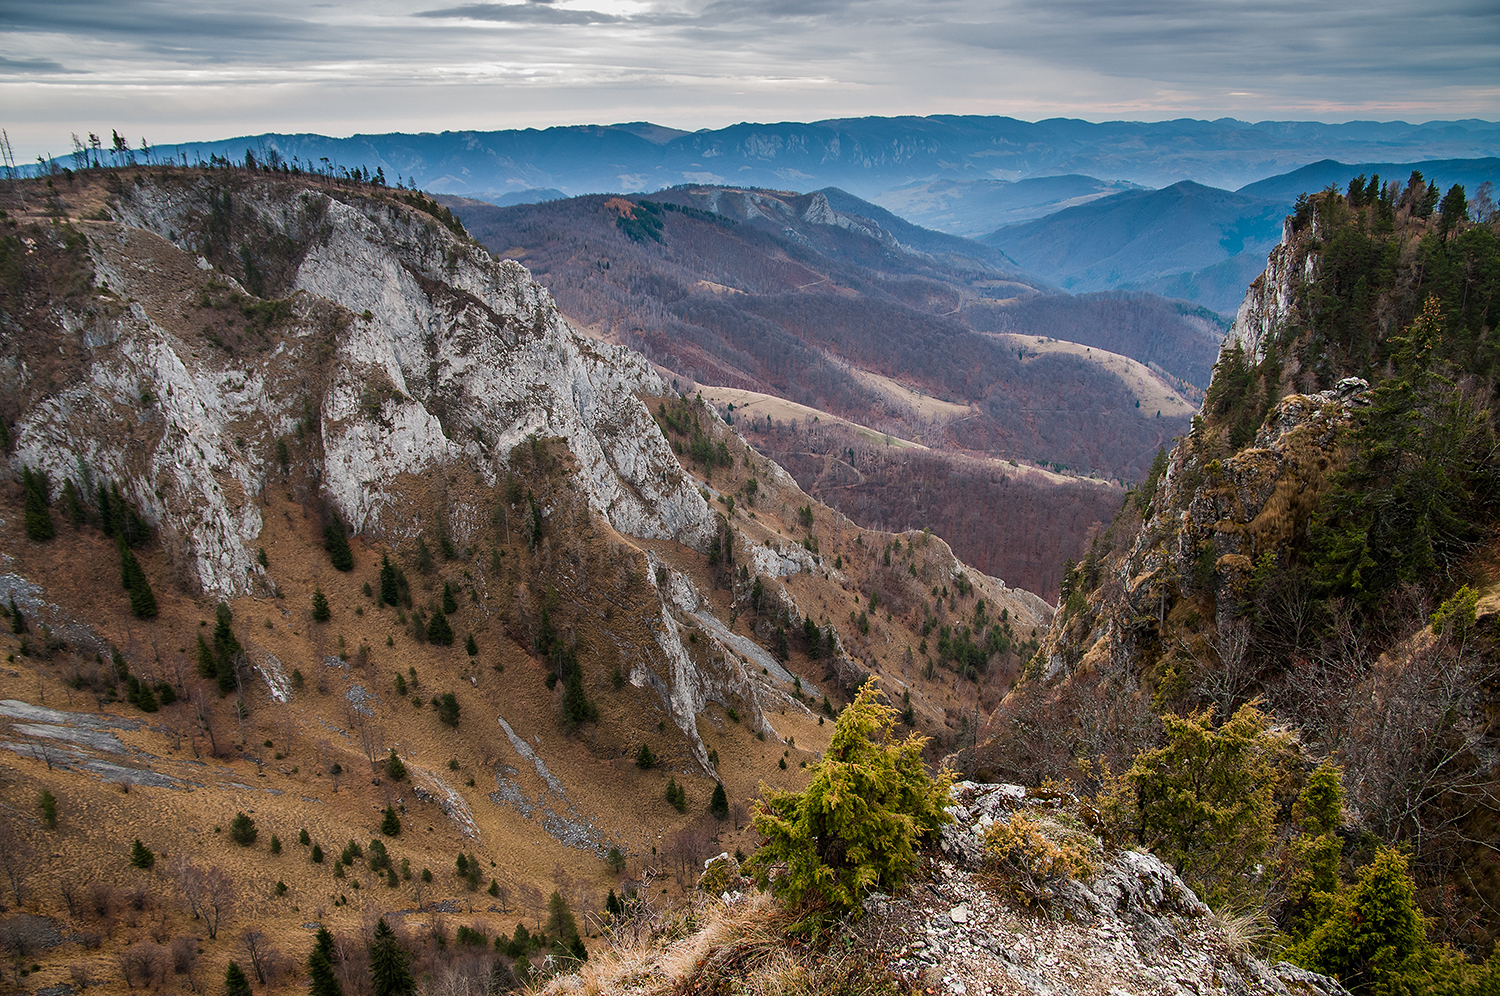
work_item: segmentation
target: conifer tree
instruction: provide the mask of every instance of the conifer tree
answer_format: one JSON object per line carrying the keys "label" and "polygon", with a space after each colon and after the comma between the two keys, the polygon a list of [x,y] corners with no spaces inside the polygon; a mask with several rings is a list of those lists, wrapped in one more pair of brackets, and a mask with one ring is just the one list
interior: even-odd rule
{"label": "conifer tree", "polygon": [[9,599],[9,603],[8,607],[11,623],[11,629],[13,633],[19,635],[27,632],[27,627],[24,615],[18,607],[12,594]]}
{"label": "conifer tree", "polygon": [[470,657],[474,657],[478,655],[478,648],[477,643],[473,634],[469,633],[466,640],[465,646],[466,652]]}
{"label": "conifer tree", "polygon": [[400,601],[396,569],[391,563],[387,555],[382,555],[382,561],[379,576],[381,603],[385,605],[396,606]]}
{"label": "conifer tree", "polygon": [[445,692],[436,701],[436,709],[440,720],[447,725],[455,728],[459,725],[460,715],[460,706],[453,692]]}
{"label": "conifer tree", "polygon": [[446,614],[451,614],[457,612],[458,608],[451,586],[448,582],[444,582],[442,597],[442,611]]}
{"label": "conifer tree", "polygon": [[158,608],[154,593],[137,559],[122,537],[119,541],[122,581],[129,595],[132,612],[137,618],[151,618],[157,614]]}
{"label": "conifer tree", "polygon": [[411,996],[417,989],[408,967],[409,955],[398,943],[392,930],[383,917],[377,923],[374,939],[369,949],[371,977],[373,996]]}
{"label": "conifer tree", "polygon": [[232,613],[227,604],[221,601],[216,608],[216,622],[213,638],[213,655],[216,675],[221,694],[226,694],[237,686],[236,661],[243,649],[232,629]]}
{"label": "conifer tree", "polygon": [[27,538],[35,542],[44,542],[55,537],[55,527],[51,518],[45,491],[44,477],[28,468],[23,468],[24,506],[24,525]]}
{"label": "conifer tree", "polygon": [[148,870],[154,866],[155,856],[151,850],[143,845],[139,838],[135,838],[131,851],[130,863],[134,867],[139,869]]}
{"label": "conifer tree", "polygon": [[711,799],[709,808],[711,815],[720,820],[728,819],[729,811],[727,797],[722,783],[716,783]]}
{"label": "conifer tree", "polygon": [[325,548],[329,554],[332,566],[343,573],[353,569],[353,557],[345,533],[345,527],[338,515],[333,515],[324,532],[325,540]]}
{"label": "conifer tree", "polygon": [[400,834],[401,828],[401,823],[393,807],[387,807],[384,812],[381,827],[381,833],[387,836],[396,836]]}
{"label": "conifer tree", "polygon": [[316,587],[312,597],[312,617],[315,622],[325,622],[330,619],[331,614],[327,599],[321,589]]}
{"label": "conifer tree", "polygon": [[446,646],[452,645],[454,638],[453,631],[445,613],[441,610],[433,613],[426,628],[427,641],[435,645]]}
{"label": "conifer tree", "polygon": [[225,981],[225,996],[252,996],[251,987],[245,974],[236,962],[230,961],[226,970]]}
{"label": "conifer tree", "polygon": [[586,721],[595,723],[598,718],[598,710],[596,705],[588,699],[583,688],[579,668],[575,666],[570,670],[565,687],[562,706],[564,717],[569,727],[574,727]]}
{"label": "conifer tree", "polygon": [[391,748],[385,765],[387,775],[394,781],[399,781],[405,779],[407,775],[407,770],[399,757],[393,748]]}
{"label": "conifer tree", "polygon": [[[838,717],[829,750],[813,769],[813,779],[804,793],[774,792],[758,803],[754,826],[768,840],[750,859],[749,868],[764,888],[771,885],[770,869],[784,861],[788,871],[777,878],[773,891],[794,905],[835,912],[854,908],[872,888],[893,889],[917,867],[916,842],[951,820],[946,807],[951,776],[929,777],[921,756],[925,738],[914,735],[898,742],[891,735],[896,711],[878,700],[878,686],[874,678],[867,680],[851,704]],[[841,857],[836,864],[825,859],[836,851]]]}
{"label": "conifer tree", "polygon": [[581,961],[588,958],[578,931],[574,915],[567,903],[556,890],[548,898],[548,914],[544,930],[547,936],[553,938],[555,946],[554,950],[561,949],[558,953],[574,957]]}
{"label": "conifer tree", "polygon": [[332,936],[326,927],[320,927],[316,936],[314,948],[308,959],[308,968],[311,981],[310,996],[343,996],[342,987],[333,968],[333,960],[335,956]]}
{"label": "conifer tree", "polygon": [[82,525],[86,518],[86,514],[80,493],[71,478],[67,478],[64,483],[61,502],[63,515],[75,529]]}

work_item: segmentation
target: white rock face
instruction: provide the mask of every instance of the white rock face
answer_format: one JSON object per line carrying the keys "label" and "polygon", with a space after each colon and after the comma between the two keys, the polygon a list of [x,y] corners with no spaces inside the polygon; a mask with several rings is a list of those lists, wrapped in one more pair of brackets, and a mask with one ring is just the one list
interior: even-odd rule
{"label": "white rock face", "polygon": [[[207,182],[127,189],[117,208],[121,224],[88,226],[96,280],[131,302],[126,312],[106,321],[92,316],[67,316],[93,347],[87,377],[29,411],[18,428],[14,462],[45,468],[55,483],[66,477],[117,480],[149,521],[178,530],[183,565],[203,591],[229,598],[255,588],[254,542],[263,526],[254,498],[267,478],[274,440],[291,432],[301,414],[301,393],[282,389],[282,377],[329,349],[326,385],[317,398],[323,456],[320,477],[332,504],[354,529],[396,540],[408,521],[397,503],[403,475],[430,475],[445,467],[473,467],[491,484],[511,451],[529,435],[563,436],[582,467],[577,479],[591,506],[623,534],[707,548],[714,529],[712,512],[679,466],[636,393],[664,393],[666,388],[642,356],[580,338],[560,317],[549,296],[518,263],[496,261],[418,212],[353,197],[347,204],[312,188],[288,197],[285,183],[267,182],[241,191],[233,206],[288,239],[306,238],[306,251],[294,275],[292,341],[270,356],[219,356],[184,335],[181,270],[244,291],[197,256],[164,241],[202,228]],[[312,319],[319,300],[347,309],[332,339]],[[176,277],[176,301],[159,285]],[[453,524],[476,521],[458,511]]]}
{"label": "white rock face", "polygon": [[1223,348],[1227,349],[1238,343],[1244,350],[1248,362],[1255,363],[1264,358],[1265,343],[1291,318],[1293,297],[1292,281],[1294,277],[1309,279],[1312,275],[1313,257],[1309,256],[1306,263],[1307,273],[1295,274],[1292,249],[1293,239],[1290,217],[1284,223],[1283,239],[1270,253],[1265,271],[1249,287],[1246,296],[1238,310],[1234,324],[1224,341]]}

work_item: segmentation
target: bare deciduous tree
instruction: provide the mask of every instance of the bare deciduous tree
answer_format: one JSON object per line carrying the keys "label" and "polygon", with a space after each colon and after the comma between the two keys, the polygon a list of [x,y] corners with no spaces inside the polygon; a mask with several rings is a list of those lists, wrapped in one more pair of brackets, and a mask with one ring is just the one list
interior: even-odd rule
{"label": "bare deciduous tree", "polygon": [[13,894],[15,905],[20,906],[22,902],[23,884],[33,865],[34,857],[32,849],[13,824],[7,820],[0,824],[0,868],[3,872]]}

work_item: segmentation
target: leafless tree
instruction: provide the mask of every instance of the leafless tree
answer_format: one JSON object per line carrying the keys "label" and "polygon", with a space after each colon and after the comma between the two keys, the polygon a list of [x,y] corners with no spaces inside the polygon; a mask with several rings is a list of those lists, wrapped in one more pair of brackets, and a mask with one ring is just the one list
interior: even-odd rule
{"label": "leafless tree", "polygon": [[222,923],[231,914],[235,900],[235,890],[232,878],[220,867],[212,865],[202,869],[179,852],[175,873],[185,900],[195,919],[203,920],[208,931],[209,939],[215,939]]}
{"label": "leafless tree", "polygon": [[[211,757],[221,757],[215,729],[215,723],[213,702],[205,688],[200,686],[193,689],[191,700],[194,708],[195,719],[201,732],[210,740]],[[197,753],[196,741],[194,745],[195,757]]]}
{"label": "leafless tree", "polygon": [[264,933],[255,927],[246,927],[239,935],[240,942],[250,960],[257,979],[262,985],[266,985],[265,960],[269,950],[269,943]]}
{"label": "leafless tree", "polygon": [[30,845],[11,822],[8,820],[0,824],[0,866],[11,889],[16,907],[21,905],[24,881],[33,866],[34,854]]}

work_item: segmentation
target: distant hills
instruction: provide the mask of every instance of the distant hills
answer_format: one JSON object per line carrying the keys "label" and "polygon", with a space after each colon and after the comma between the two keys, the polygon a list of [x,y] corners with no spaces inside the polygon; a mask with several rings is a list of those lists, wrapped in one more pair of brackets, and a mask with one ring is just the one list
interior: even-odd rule
{"label": "distant hills", "polygon": [[[263,160],[272,153],[290,161],[381,169],[392,181],[399,175],[430,191],[485,198],[521,190],[554,188],[568,194],[646,191],[689,182],[807,191],[832,185],[869,199],[915,182],[1005,180],[1068,176],[1095,177],[1158,188],[1186,179],[1231,189],[1326,158],[1347,162],[1487,156],[1500,147],[1500,124],[1473,120],[1419,124],[1362,122],[1330,125],[1313,122],[1244,122],[1231,119],[1093,123],[1069,118],[1027,122],[1006,117],[937,115],[928,117],[871,117],[813,122],[743,123],[719,129],[684,132],[643,122],[520,130],[368,135],[337,138],[307,134],[268,134],[161,148],[162,152],[193,158],[217,155],[241,162],[247,149]],[[1049,184],[1035,188],[1039,203],[1056,202],[1059,193]]]}
{"label": "distant hills", "polygon": [[1028,221],[1062,210],[1135,188],[1129,181],[1108,181],[1082,175],[1062,175],[1012,181],[991,179],[914,181],[874,197],[875,202],[909,220],[924,227],[970,238],[979,238],[1002,226]]}
{"label": "distant hills", "polygon": [[[979,240],[1004,252],[1026,271],[1046,281],[1075,292],[1121,289],[1141,290],[1192,301],[1222,313],[1232,312],[1242,300],[1247,284],[1263,270],[1267,254],[1282,236],[1282,220],[1302,193],[1316,192],[1330,185],[1344,188],[1353,177],[1379,175],[1384,179],[1404,182],[1415,169],[1443,189],[1455,183],[1464,184],[1471,195],[1483,181],[1500,182],[1500,158],[1347,164],[1325,160],[1230,191],[1185,181],[1157,190],[1132,190],[1097,198],[1029,222],[1001,227]],[[954,213],[982,214],[982,197],[975,195],[951,204]]]}

